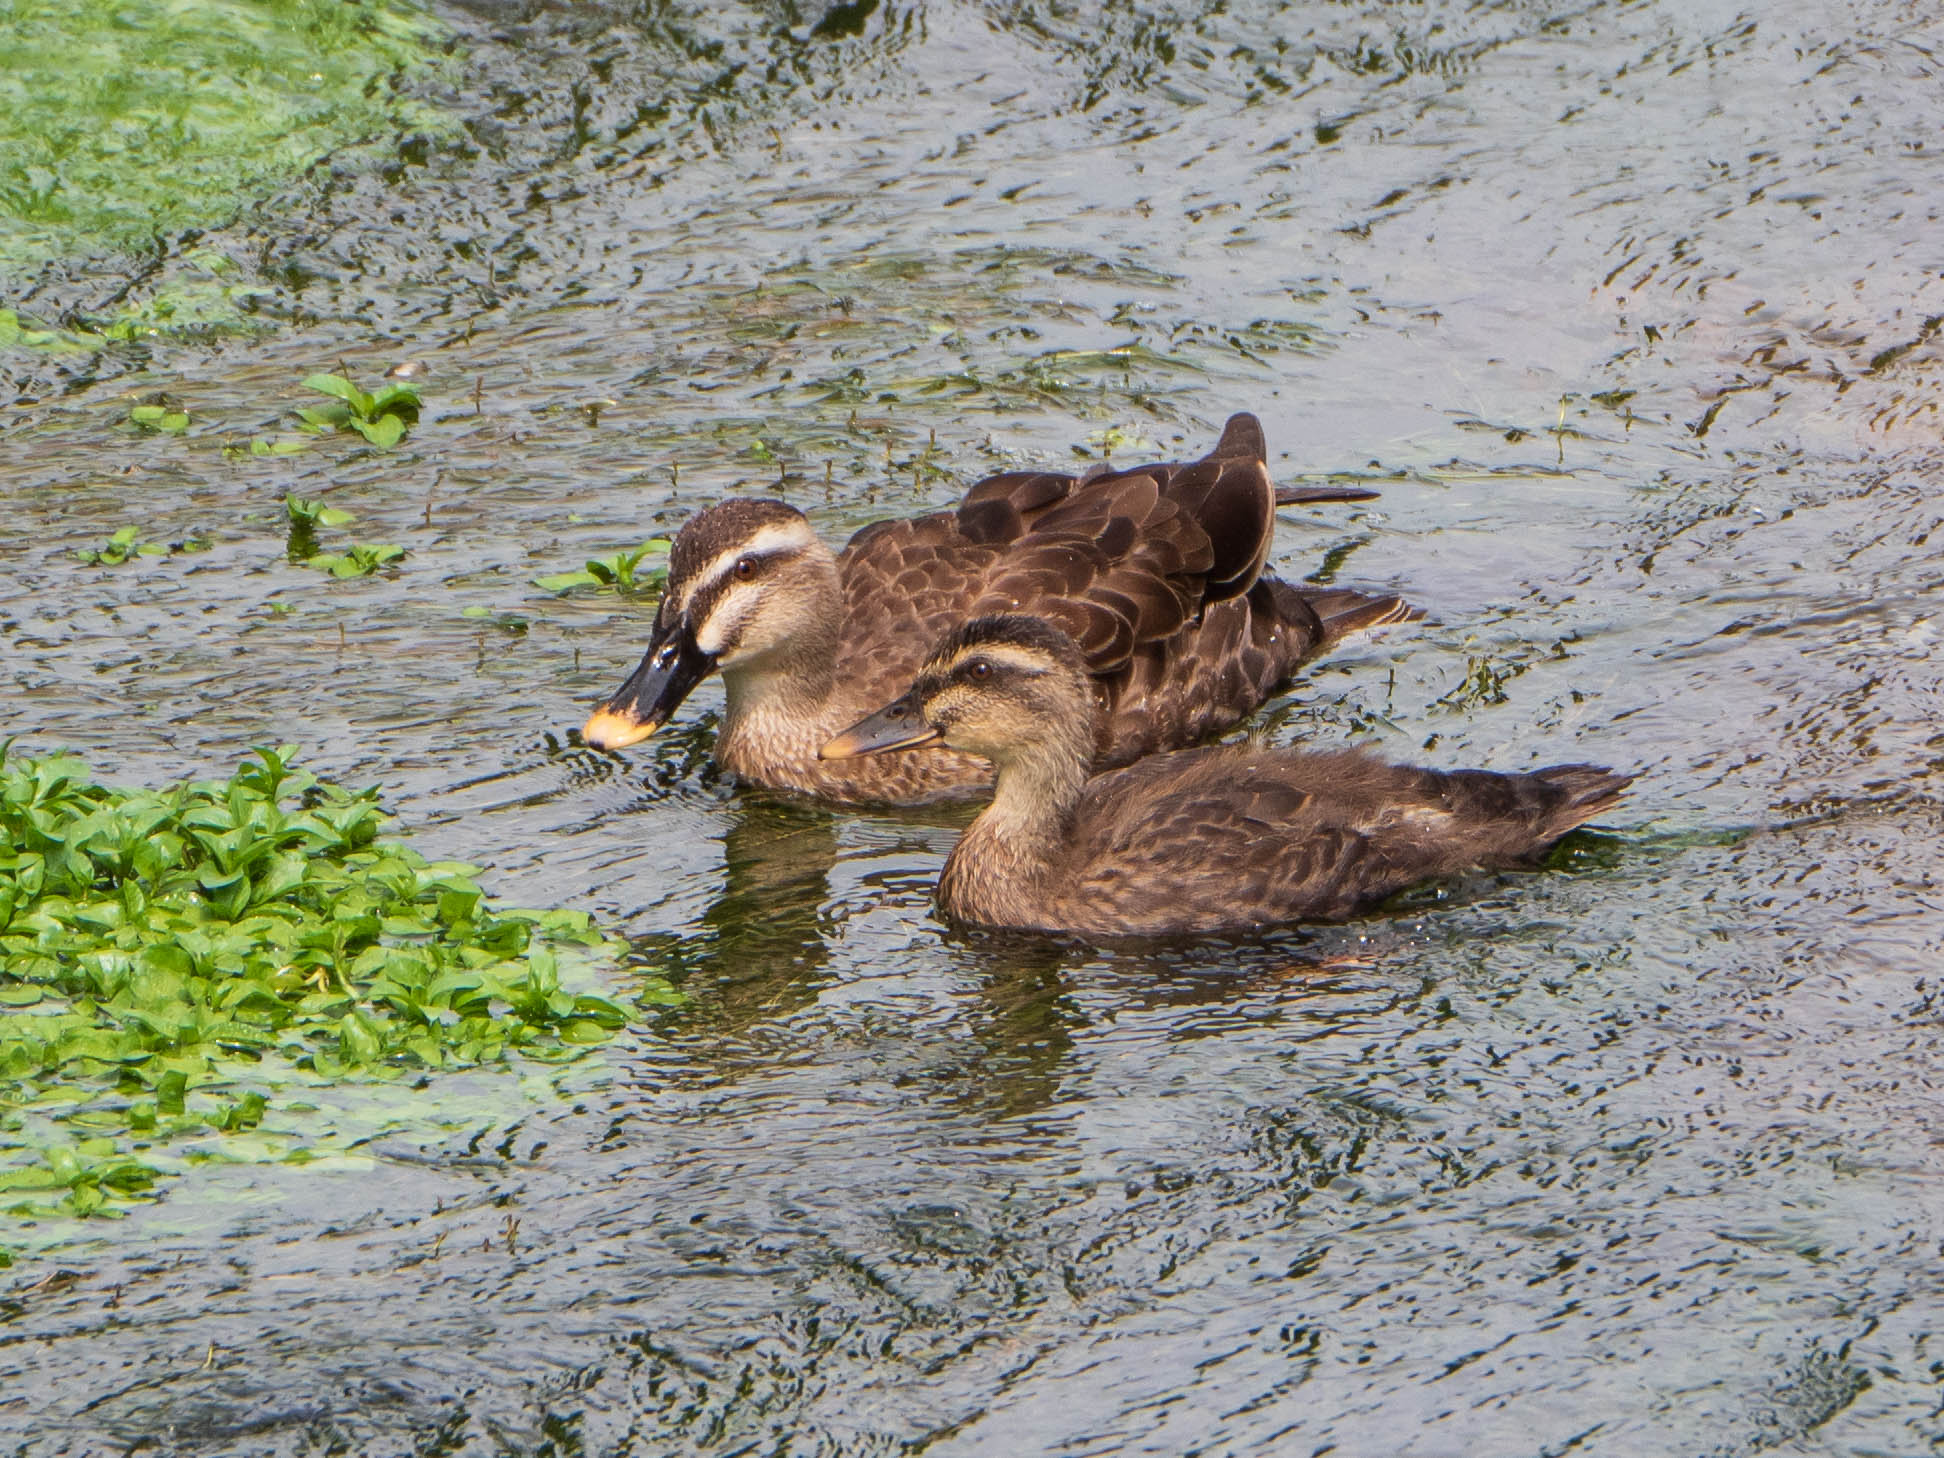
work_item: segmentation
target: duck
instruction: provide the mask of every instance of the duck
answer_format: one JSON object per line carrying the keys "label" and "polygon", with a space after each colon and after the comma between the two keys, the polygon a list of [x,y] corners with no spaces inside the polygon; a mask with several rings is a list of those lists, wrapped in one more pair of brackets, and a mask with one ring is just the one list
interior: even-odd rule
{"label": "duck", "polygon": [[1112,768],[1231,727],[1289,684],[1300,665],[1349,633],[1421,616],[1395,594],[1289,584],[1263,573],[1279,505],[1368,499],[1376,493],[1347,487],[1277,489],[1267,471],[1265,437],[1253,414],[1232,415],[1213,450],[1200,460],[1066,474],[1022,470],[980,480],[953,510],[869,524],[833,553],[800,510],[777,499],[728,499],[699,512],[677,532],[647,650],[632,674],[585,722],[584,744],[617,751],[652,736],[709,673],[722,674],[726,702],[713,754],[739,781],[837,804],[919,805],[983,795],[993,770],[980,757],[933,745],[904,756],[837,763],[817,755],[826,740],[903,689],[940,633],[970,618],[1001,611],[1027,611],[1060,625],[1081,648],[1096,709],[1091,761]]}
{"label": "duck", "polygon": [[1091,941],[1249,934],[1296,922],[1346,920],[1419,883],[1476,869],[1530,867],[1564,834],[1615,804],[1633,777],[1599,766],[1570,763],[1523,773],[1433,769],[1390,763],[1361,748],[1298,751],[1247,744],[1193,748],[1154,755],[1125,768],[1091,774],[1098,708],[1084,652],[1062,628],[1032,616],[1001,614],[976,618],[947,633],[902,697],[833,738],[820,752],[833,762],[939,745],[996,765],[994,795],[950,851],[937,884],[937,904],[948,920],[986,928],[1045,933]]}

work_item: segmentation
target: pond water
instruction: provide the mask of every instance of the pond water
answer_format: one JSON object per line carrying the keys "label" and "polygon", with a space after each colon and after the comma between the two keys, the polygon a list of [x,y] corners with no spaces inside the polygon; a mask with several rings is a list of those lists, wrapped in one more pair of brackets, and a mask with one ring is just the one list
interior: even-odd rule
{"label": "pond water", "polygon": [[[6,360],[18,392],[3,421],[5,733],[145,784],[225,772],[252,743],[294,741],[320,774],[378,784],[426,853],[475,860],[511,902],[594,908],[692,996],[568,1071],[434,1082],[419,1118],[322,1167],[207,1166],[122,1222],[78,1224],[0,1279],[0,1445],[13,1453],[462,1454],[1910,1454],[1944,1447],[1944,942],[1937,534],[1944,521],[1944,23],[1919,0],[1828,4],[933,0],[834,7],[478,4],[439,11],[464,56],[427,94],[460,122],[377,167],[327,166],[197,241],[244,261],[256,329]],[[1430,617],[1340,651],[1265,720],[1277,739],[1358,737],[1441,766],[1610,762],[1641,774],[1609,834],[1579,839],[1557,869],[1427,892],[1374,919],[1255,944],[1115,954],[950,933],[931,917],[928,887],[964,815],[836,815],[733,789],[706,766],[719,685],[701,690],[670,733],[619,758],[582,749],[572,731],[639,655],[651,605],[531,585],[667,528],[722,494],[781,491],[835,539],[876,516],[933,508],[999,466],[1198,453],[1232,409],[1261,415],[1281,479],[1370,478],[1381,501],[1283,514],[1277,569],[1403,591]],[[286,429],[305,374],[341,363],[363,380],[421,360],[425,421],[390,453],[342,437],[283,458],[223,450]],[[283,560],[286,491],[355,512],[341,539],[405,545],[398,568],[342,583]],[[50,323],[187,267],[188,241],[155,262],[57,266],[10,302]],[[154,542],[209,538],[209,551],[85,569],[73,554],[134,523]],[[192,417],[181,438],[134,431],[127,410],[162,390]]]}

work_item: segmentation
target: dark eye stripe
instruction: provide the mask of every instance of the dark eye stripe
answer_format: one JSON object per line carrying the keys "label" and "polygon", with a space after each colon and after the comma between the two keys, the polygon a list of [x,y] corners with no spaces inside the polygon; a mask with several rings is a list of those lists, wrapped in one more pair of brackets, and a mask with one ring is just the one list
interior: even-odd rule
{"label": "dark eye stripe", "polygon": [[[713,578],[699,587],[689,605],[690,620],[698,625],[707,620],[723,597],[733,588],[764,580],[770,575],[770,569],[782,561],[800,555],[800,548],[781,548],[767,552],[745,554],[732,560]],[[753,578],[745,579],[737,576],[736,567],[743,559],[756,563],[757,572]]]}

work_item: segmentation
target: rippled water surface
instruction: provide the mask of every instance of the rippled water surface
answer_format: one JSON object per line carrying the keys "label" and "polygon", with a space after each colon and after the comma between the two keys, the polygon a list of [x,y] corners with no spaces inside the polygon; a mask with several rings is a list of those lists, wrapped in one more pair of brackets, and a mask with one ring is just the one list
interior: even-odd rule
{"label": "rippled water surface", "polygon": [[[563,1074],[480,1075],[427,1088],[448,1136],[385,1135],[325,1168],[208,1167],[118,1224],[75,1225],[0,1285],[0,1446],[15,1454],[1594,1454],[1915,1453],[1944,1448],[1944,1020],[1937,532],[1944,519],[1944,26],[1926,3],[958,3],[519,6],[445,9],[465,57],[436,99],[464,124],[376,169],[327,166],[200,243],[249,259],[261,331],[80,357],[15,354],[1,455],[5,732],[144,783],[225,770],[252,742],[297,741],[320,773],[379,784],[427,852],[478,860],[514,902],[592,907],[683,977],[694,1001]],[[700,692],[674,732],[621,758],[585,751],[570,731],[640,652],[648,605],[540,592],[530,579],[633,544],[728,491],[782,491],[835,538],[875,516],[936,507],[997,466],[1199,452],[1228,411],[1260,413],[1281,478],[1372,477],[1380,502],[1284,514],[1278,569],[1406,592],[1431,618],[1345,648],[1267,721],[1278,738],[1359,736],[1441,765],[1606,761],[1642,775],[1609,835],[1580,839],[1558,869],[1421,894],[1385,917],[1263,944],[1114,956],[947,932],[929,914],[929,884],[963,817],[831,815],[735,790],[706,766],[718,686]],[[304,374],[342,362],[363,379],[407,358],[426,363],[426,420],[396,452],[224,453],[287,420]],[[341,583],[283,560],[286,491],[354,510],[356,538],[409,548],[395,572]],[[14,301],[50,320],[150,284],[116,260],[50,269]],[[211,551],[88,570],[73,555],[134,521],[156,542],[208,536]],[[132,432],[127,407],[164,390],[193,417],[180,440]]]}

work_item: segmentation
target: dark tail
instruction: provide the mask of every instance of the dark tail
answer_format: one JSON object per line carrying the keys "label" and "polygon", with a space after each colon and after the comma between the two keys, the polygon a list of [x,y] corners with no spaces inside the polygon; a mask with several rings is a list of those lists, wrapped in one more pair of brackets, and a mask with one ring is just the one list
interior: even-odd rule
{"label": "dark tail", "polygon": [[1309,487],[1303,486],[1276,486],[1275,491],[1276,505],[1280,507],[1329,502],[1351,502],[1377,499],[1381,495],[1378,491],[1366,488],[1342,486]]}
{"label": "dark tail", "polygon": [[1349,635],[1395,623],[1418,620],[1424,616],[1423,610],[1394,595],[1374,595],[1347,588],[1305,588],[1291,589],[1304,599],[1321,624],[1326,645]]}
{"label": "dark tail", "polygon": [[1567,797],[1547,817],[1547,835],[1555,839],[1616,805],[1635,777],[1599,766],[1581,764],[1549,767],[1532,772],[1532,778],[1564,792]]}

